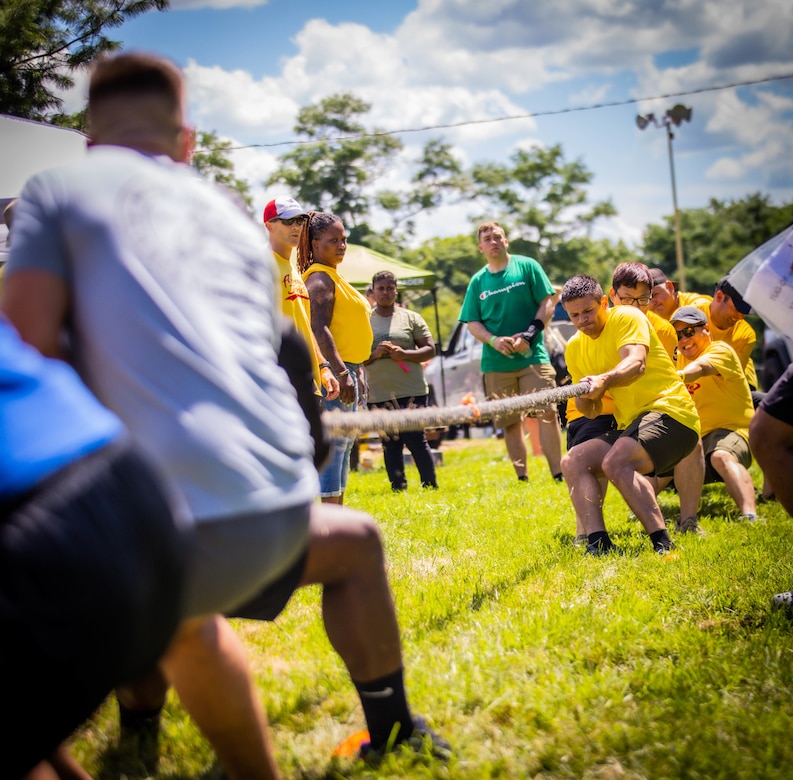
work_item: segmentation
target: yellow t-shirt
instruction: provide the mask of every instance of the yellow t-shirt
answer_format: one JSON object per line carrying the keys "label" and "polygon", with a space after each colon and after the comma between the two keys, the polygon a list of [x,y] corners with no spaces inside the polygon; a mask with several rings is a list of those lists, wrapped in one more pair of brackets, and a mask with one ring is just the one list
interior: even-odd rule
{"label": "yellow t-shirt", "polygon": [[724,341],[733,347],[744,370],[749,385],[753,388],[759,387],[756,371],[751,356],[757,339],[757,335],[751,325],[744,320],[739,320],[731,327],[726,329],[717,328],[712,322],[710,314],[710,304],[696,305],[707,314],[709,323],[709,330],[713,341]]}
{"label": "yellow t-shirt", "polygon": [[676,331],[672,324],[654,312],[647,310],[646,315],[657,335],[664,349],[671,360],[675,360],[675,352],[678,344]]}
{"label": "yellow t-shirt", "polygon": [[312,358],[316,394],[321,394],[321,381],[319,365],[313,343],[310,319],[310,303],[307,289],[303,280],[293,265],[290,259],[284,258],[277,253],[273,252],[277,264],[279,297],[281,303],[282,313],[294,323],[296,329],[307,341]]}
{"label": "yellow t-shirt", "polygon": [[712,296],[705,294],[690,291],[686,292],[678,291],[678,307],[689,306],[697,306],[706,305],[713,301]]}
{"label": "yellow t-shirt", "polygon": [[318,272],[326,273],[335,284],[335,301],[330,326],[330,330],[342,361],[353,363],[362,363],[370,357],[373,335],[370,320],[371,308],[366,298],[341,277],[337,270],[329,266],[314,263],[303,274],[304,282],[312,274]]}
{"label": "yellow t-shirt", "polygon": [[[718,371],[718,375],[704,376],[686,385],[693,399],[699,413],[703,436],[718,428],[735,431],[748,442],[748,427],[754,412],[749,385],[736,353],[730,345],[723,341],[713,341],[700,357],[706,356],[709,363]],[[688,360],[683,354],[678,354],[677,365],[679,370],[696,361]]]}
{"label": "yellow t-shirt", "polygon": [[700,429],[698,413],[691,398],[648,320],[641,311],[629,306],[621,306],[608,310],[606,325],[596,340],[578,331],[568,342],[565,355],[573,383],[578,382],[585,377],[604,373],[616,367],[621,361],[619,350],[626,345],[639,344],[648,347],[645,373],[629,385],[609,387],[609,391],[613,397],[618,428],[623,430],[642,414],[651,411],[666,414],[699,434]]}

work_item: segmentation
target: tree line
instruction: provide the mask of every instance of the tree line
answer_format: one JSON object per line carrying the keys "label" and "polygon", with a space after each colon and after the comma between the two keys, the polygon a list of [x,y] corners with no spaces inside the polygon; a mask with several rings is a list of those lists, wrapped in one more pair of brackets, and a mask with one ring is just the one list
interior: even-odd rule
{"label": "tree line", "polygon": [[[512,251],[539,259],[552,281],[559,284],[575,273],[587,272],[607,284],[615,264],[633,259],[661,268],[673,279],[676,267],[673,216],[647,226],[638,247],[591,237],[597,221],[617,214],[610,200],[591,203],[586,193],[593,176],[581,160],[568,161],[561,146],[516,150],[506,162],[478,162],[465,168],[442,137],[427,141],[416,159],[404,161],[405,147],[399,138],[364,122],[371,105],[351,93],[333,94],[298,111],[294,131],[301,143],[280,157],[278,167],[263,185],[280,185],[309,209],[335,212],[346,224],[351,240],[436,273],[443,332],[449,333],[470,277],[481,265],[474,230],[483,219],[496,219],[506,227]],[[0,112],[82,128],[85,116],[61,114],[60,90],[73,84],[73,72],[90,64],[99,55],[120,47],[105,32],[142,12],[167,9],[169,0],[5,0],[0,10]],[[730,203],[713,199],[706,207],[680,211],[688,288],[705,292],[744,255],[793,222],[793,204],[774,205],[760,192]],[[193,165],[207,177],[239,193],[248,208],[252,203],[249,183],[235,175],[229,144],[214,132],[200,130]],[[444,205],[458,205],[470,215],[471,231],[456,237],[434,238],[413,247],[417,216]],[[399,190],[379,186],[380,179],[398,163],[411,173],[408,186]],[[376,231],[370,225],[374,213],[387,214],[391,225]]]}

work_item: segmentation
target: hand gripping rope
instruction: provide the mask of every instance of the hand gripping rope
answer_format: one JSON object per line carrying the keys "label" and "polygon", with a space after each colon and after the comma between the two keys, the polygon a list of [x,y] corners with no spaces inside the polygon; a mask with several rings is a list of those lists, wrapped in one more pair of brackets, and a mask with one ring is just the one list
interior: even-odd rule
{"label": "hand gripping rope", "polygon": [[322,420],[327,432],[331,435],[349,436],[374,431],[385,433],[396,433],[407,430],[419,430],[456,424],[472,423],[520,412],[552,406],[589,392],[590,386],[586,381],[524,395],[484,402],[478,405],[469,402],[470,396],[466,396],[461,405],[450,407],[434,407],[398,410],[371,410],[348,413],[337,411],[323,413]]}

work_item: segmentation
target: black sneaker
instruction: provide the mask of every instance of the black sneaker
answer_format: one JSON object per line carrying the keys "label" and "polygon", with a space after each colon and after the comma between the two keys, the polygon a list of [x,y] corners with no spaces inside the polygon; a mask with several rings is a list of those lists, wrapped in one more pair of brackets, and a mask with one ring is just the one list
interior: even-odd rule
{"label": "black sneaker", "polygon": [[618,547],[609,541],[597,540],[599,541],[587,544],[585,552],[586,555],[597,557],[613,554],[618,555],[622,555],[623,551]]}
{"label": "black sneaker", "polygon": [[393,746],[378,750],[372,748],[371,743],[365,743],[361,745],[360,758],[368,764],[375,765],[383,758],[384,753],[403,746],[419,754],[427,754],[438,760],[447,761],[451,758],[452,750],[450,743],[441,737],[430,727],[422,716],[413,716],[414,729],[407,738],[397,743]]}
{"label": "black sneaker", "polygon": [[654,543],[653,548],[656,553],[660,555],[665,555],[669,553],[676,548],[674,544],[671,540],[663,540]]}

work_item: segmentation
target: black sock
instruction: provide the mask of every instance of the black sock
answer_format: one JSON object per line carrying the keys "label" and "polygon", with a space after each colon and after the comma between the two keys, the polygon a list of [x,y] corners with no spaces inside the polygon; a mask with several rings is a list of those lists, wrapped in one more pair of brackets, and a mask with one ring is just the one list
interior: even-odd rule
{"label": "black sock", "polygon": [[526,475],[520,475],[516,478],[520,481],[523,482],[528,482],[529,480],[528,476]]}
{"label": "black sock", "polygon": [[654,548],[660,543],[665,547],[670,548],[672,545],[671,539],[666,529],[661,529],[650,534],[649,535]]}
{"label": "black sock", "polygon": [[158,726],[163,707],[158,707],[151,710],[131,710],[118,701],[119,717],[120,725],[122,729],[135,731],[144,728],[153,728]]}
{"label": "black sock", "polygon": [[408,738],[412,733],[414,725],[407,702],[403,678],[403,669],[375,680],[364,683],[353,682],[360,697],[369,732],[372,749],[379,750],[386,746],[397,723],[399,727],[394,740],[395,744]]}
{"label": "black sock", "polygon": [[563,482],[564,480],[563,474],[560,472],[561,473],[554,474],[553,477],[554,480],[559,482]]}
{"label": "black sock", "polygon": [[588,544],[596,544],[600,547],[606,549],[613,546],[607,531],[598,531],[588,534],[587,538]]}

